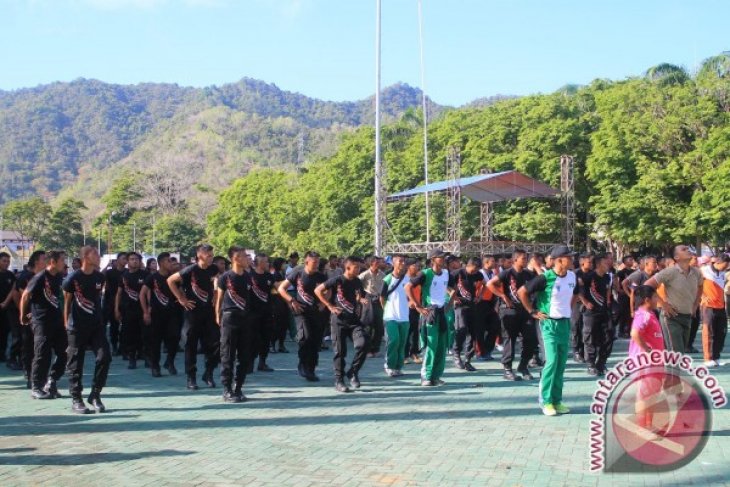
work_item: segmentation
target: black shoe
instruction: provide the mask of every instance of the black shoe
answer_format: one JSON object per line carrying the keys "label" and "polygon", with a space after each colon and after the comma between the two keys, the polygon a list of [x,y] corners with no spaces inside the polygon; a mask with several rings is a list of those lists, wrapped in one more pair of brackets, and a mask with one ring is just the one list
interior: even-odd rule
{"label": "black shoe", "polygon": [[458,369],[463,370],[465,369],[465,366],[461,358],[457,355],[455,355],[454,362],[455,365]]}
{"label": "black shoe", "polygon": [[114,356],[118,356],[120,355],[120,351],[118,345],[113,345],[112,350],[112,355]]}
{"label": "black shoe", "polygon": [[177,375],[177,370],[175,367],[174,363],[170,362],[170,363],[165,364],[164,368],[167,370],[170,375]]}
{"label": "black shoe", "polygon": [[518,369],[518,371],[521,375],[524,380],[532,380],[533,378],[533,376],[531,374],[528,369]]}
{"label": "black shoe", "polygon": [[26,381],[26,388],[28,389],[32,389],[32,384],[31,379],[27,378]]}
{"label": "black shoe", "polygon": [[192,390],[198,390],[199,388],[197,384],[196,379],[194,376],[190,376],[192,377],[188,377],[187,384],[187,389]]}
{"label": "black shoe", "polygon": [[283,345],[279,346],[278,351],[280,353],[289,353],[289,351],[284,347],[286,346]]}
{"label": "black shoe", "polygon": [[146,358],[144,361],[144,368],[150,368],[150,364],[148,360]]}
{"label": "black shoe", "polygon": [[347,393],[351,392],[350,390],[345,384],[342,380],[338,380],[335,384],[335,387],[336,391],[343,393]]}
{"label": "black shoe", "polygon": [[575,354],[574,352],[573,358],[576,363],[585,363],[585,360],[582,354],[576,352]]}
{"label": "black shoe", "polygon": [[137,368],[137,364],[135,359],[130,359],[128,365],[127,369],[133,370]]}
{"label": "black shoe", "polygon": [[475,372],[477,369],[471,364],[472,363],[467,361],[467,362],[464,363],[464,369],[469,372]]}
{"label": "black shoe", "polygon": [[88,403],[99,413],[104,413],[106,410],[105,406],[101,400],[99,392],[92,391],[87,400]]}
{"label": "black shoe", "polygon": [[237,382],[234,391],[234,395],[238,398],[238,402],[245,402],[247,399],[245,395],[243,395],[242,390],[242,385],[244,384]]}
{"label": "black shoe", "polygon": [[298,367],[298,374],[302,377],[306,379],[308,375],[304,368],[302,364],[299,364]]}
{"label": "black shoe", "polygon": [[259,363],[257,369],[259,371],[269,372],[273,372],[275,370],[274,369],[267,365],[265,362],[259,361]]}
{"label": "black shoe", "polygon": [[690,347],[688,351],[688,353],[692,353],[695,354],[700,352],[696,349],[697,348],[692,347]]}
{"label": "black shoe", "polygon": [[213,371],[211,370],[206,370],[203,375],[202,378],[203,382],[211,388],[215,388],[217,386],[216,385],[213,378]]}
{"label": "black shoe", "polygon": [[593,376],[598,376],[599,374],[598,369],[597,369],[594,367],[588,367],[587,372],[588,375]]}
{"label": "black shoe", "polygon": [[505,380],[514,381],[521,381],[521,377],[516,376],[513,371],[512,369],[506,369],[505,368],[503,377]]}
{"label": "black shoe", "polygon": [[238,396],[229,388],[224,391],[223,397],[223,401],[227,403],[236,403],[240,402],[239,396]]}
{"label": "black shoe", "polygon": [[317,382],[321,379],[313,372],[307,374],[306,379],[307,381],[312,382]]}
{"label": "black shoe", "polygon": [[86,406],[81,397],[77,397],[73,399],[71,411],[77,414],[89,414],[90,410]]}
{"label": "black shoe", "polygon": [[18,361],[11,359],[6,364],[9,369],[15,371],[23,369],[21,365]]}
{"label": "black shoe", "polygon": [[351,369],[347,372],[347,374],[346,375],[350,382],[351,386],[355,389],[357,389],[361,387],[361,383],[359,380],[358,374]]}
{"label": "black shoe", "polygon": [[597,367],[596,371],[597,369],[598,376],[602,376],[601,377],[605,376],[606,372],[606,368],[604,367]]}
{"label": "black shoe", "polygon": [[44,391],[48,394],[50,399],[62,398],[62,396],[58,390],[57,385],[55,380],[49,379],[45,387],[44,386]]}
{"label": "black shoe", "polygon": [[33,389],[31,392],[31,397],[34,399],[44,400],[47,399],[52,399],[50,395],[45,391],[40,389]]}
{"label": "black shoe", "polygon": [[162,376],[160,369],[156,367],[155,367],[151,369],[151,373],[152,377],[156,377],[157,378]]}

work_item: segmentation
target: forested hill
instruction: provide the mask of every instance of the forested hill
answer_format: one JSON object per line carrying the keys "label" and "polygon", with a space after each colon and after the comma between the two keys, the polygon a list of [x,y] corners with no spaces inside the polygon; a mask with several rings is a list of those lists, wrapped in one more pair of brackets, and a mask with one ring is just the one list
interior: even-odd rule
{"label": "forested hill", "polygon": [[[371,124],[374,118],[372,98],[351,102],[323,101],[283,90],[262,81],[246,78],[236,83],[202,88],[183,87],[173,84],[116,85],[94,80],[81,79],[67,83],[57,83],[13,91],[0,91],[0,179],[4,182],[0,203],[32,195],[50,198],[62,189],[80,181],[86,186],[93,183],[99,170],[111,170],[138,150],[147,147],[145,154],[160,148],[160,140],[173,144],[165,155],[181,162],[206,155],[204,149],[189,141],[199,139],[218,139],[214,145],[219,157],[213,161],[233,171],[231,176],[243,175],[251,166],[284,167],[304,162],[308,158],[331,154],[335,149],[338,134],[358,126]],[[421,106],[420,91],[403,83],[385,89],[383,95],[383,110],[386,120],[394,120],[410,108]],[[431,111],[436,114],[444,108],[431,103]]]}

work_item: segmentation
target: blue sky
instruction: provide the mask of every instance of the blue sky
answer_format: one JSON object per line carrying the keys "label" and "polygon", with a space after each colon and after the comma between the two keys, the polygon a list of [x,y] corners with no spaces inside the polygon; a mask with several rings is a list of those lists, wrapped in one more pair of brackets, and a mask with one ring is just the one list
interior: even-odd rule
{"label": "blue sky", "polygon": [[[167,82],[196,86],[233,82],[245,76],[275,83],[282,88],[329,100],[355,100],[374,93],[374,24],[375,0],[0,0],[0,89],[12,89],[83,77],[118,83]],[[599,1],[537,0],[424,0],[426,76],[427,92],[438,103],[458,105],[486,95],[550,92],[567,83],[586,83],[596,78],[620,79],[642,73],[647,67],[663,62],[677,63],[693,71],[703,59],[730,48],[727,21],[730,17],[730,1],[624,0]],[[420,86],[416,0],[383,0],[383,86],[399,81]]]}

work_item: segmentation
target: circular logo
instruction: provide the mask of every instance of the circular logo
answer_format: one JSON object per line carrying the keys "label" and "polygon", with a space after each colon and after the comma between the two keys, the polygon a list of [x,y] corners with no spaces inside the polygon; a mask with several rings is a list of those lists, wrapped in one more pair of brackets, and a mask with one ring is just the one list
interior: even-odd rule
{"label": "circular logo", "polygon": [[706,394],[693,378],[673,368],[651,367],[639,371],[632,375],[628,382],[617,389],[613,406],[609,409],[613,432],[618,444],[628,458],[643,467],[659,471],[677,469],[695,459],[706,445],[712,426],[711,410]]}

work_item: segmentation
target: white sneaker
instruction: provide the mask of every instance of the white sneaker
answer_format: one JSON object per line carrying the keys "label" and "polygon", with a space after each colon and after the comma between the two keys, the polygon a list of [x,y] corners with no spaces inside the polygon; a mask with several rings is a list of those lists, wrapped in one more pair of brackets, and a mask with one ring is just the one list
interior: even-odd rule
{"label": "white sneaker", "polygon": [[713,360],[709,360],[704,362],[704,366],[708,368],[713,368],[718,367],[719,363]]}
{"label": "white sneaker", "polygon": [[390,377],[394,377],[395,375],[395,374],[394,370],[390,369],[386,367],[385,369],[385,373]]}
{"label": "white sneaker", "polygon": [[500,352],[503,352],[504,347],[503,346],[498,344],[499,345],[495,345],[495,349]]}
{"label": "white sneaker", "polygon": [[398,376],[399,377],[404,375],[402,371],[399,369],[398,369],[393,372],[395,372],[395,376]]}
{"label": "white sneaker", "polygon": [[728,363],[726,362],[721,360],[717,360],[716,362],[718,366],[724,366]]}

